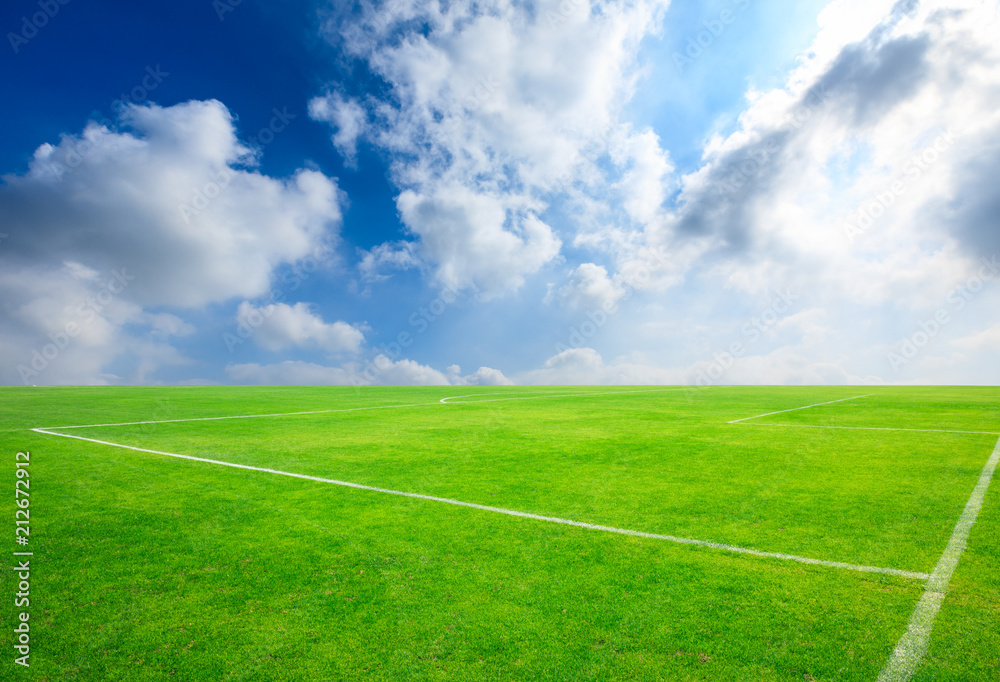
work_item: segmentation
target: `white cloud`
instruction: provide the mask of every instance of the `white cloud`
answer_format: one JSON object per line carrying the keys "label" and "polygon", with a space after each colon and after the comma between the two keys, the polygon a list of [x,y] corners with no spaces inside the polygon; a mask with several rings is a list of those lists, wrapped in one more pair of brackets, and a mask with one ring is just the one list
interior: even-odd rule
{"label": "white cloud", "polygon": [[349,167],[357,167],[357,141],[365,131],[366,125],[366,115],[364,110],[355,100],[347,99],[335,91],[322,97],[316,97],[309,102],[308,109],[310,116],[313,120],[327,122],[336,129],[332,137],[332,142]]}
{"label": "white cloud", "polygon": [[480,367],[476,372],[463,378],[465,384],[487,386],[512,385],[515,383],[506,377],[500,370],[486,367]]}
{"label": "white cloud", "polygon": [[408,359],[393,360],[380,353],[364,366],[357,363],[349,363],[339,367],[326,366],[302,361],[287,361],[271,365],[249,364],[232,364],[226,367],[226,374],[232,382],[243,384],[280,385],[455,385],[510,385],[514,383],[498,370],[483,366],[470,375],[462,376],[460,368],[456,365],[449,366],[445,373]]}
{"label": "white cloud", "polygon": [[686,381],[698,385],[858,385],[885,383],[881,377],[874,375],[860,376],[853,374],[843,366],[845,358],[839,358],[840,362],[823,358],[823,353],[814,346],[804,344],[783,346],[769,353],[735,358],[720,355],[718,359],[700,361],[684,371]]}
{"label": "white cloud", "polygon": [[238,384],[277,385],[346,385],[351,383],[351,373],[341,367],[329,367],[302,361],[285,361],[277,364],[263,365],[252,363],[227,365],[225,372],[231,382]]}
{"label": "white cloud", "polygon": [[327,323],[320,317],[312,313],[307,303],[299,302],[292,305],[278,303],[260,307],[245,301],[240,304],[236,319],[254,330],[253,339],[260,347],[272,351],[280,351],[291,347],[320,349],[329,353],[358,353],[364,342],[364,335],[361,330],[343,321]]}
{"label": "white cloud", "polygon": [[610,279],[606,268],[592,263],[583,263],[575,269],[570,278],[570,282],[558,290],[558,297],[564,304],[577,309],[613,311],[618,303],[627,293],[624,288]]}
{"label": "white cloud", "polygon": [[457,185],[439,188],[432,194],[420,194],[407,190],[398,197],[397,203],[402,219],[421,239],[421,252],[438,265],[437,278],[443,286],[459,289],[474,282],[488,297],[519,287],[523,283],[525,275],[536,271],[558,253],[560,242],[553,235],[549,227],[531,213],[513,217],[515,223],[509,230],[504,224],[513,216],[501,198]]}
{"label": "white cloud", "polygon": [[584,1],[546,0],[530,5],[502,0],[486,3],[440,3],[415,0],[366,8],[361,15],[334,10],[327,30],[339,47],[363,61],[389,88],[387,97],[366,101],[369,140],[391,155],[393,176],[401,191],[397,203],[404,224],[417,241],[416,255],[431,267],[438,282],[458,288],[474,287],[487,298],[518,289],[524,281],[558,256],[563,239],[544,215],[554,196],[563,195],[567,209],[561,220],[572,232],[616,233],[655,218],[666,194],[663,184],[672,167],[655,134],[648,130],[634,131],[621,117],[640,72],[636,56],[641,39],[657,30],[667,3],[659,0],[609,2],[597,8]]}
{"label": "white cloud", "polygon": [[420,266],[420,262],[415,252],[415,246],[413,242],[404,242],[392,243],[388,242],[377,245],[370,250],[359,250],[361,257],[358,267],[363,279],[369,282],[387,279],[390,276],[384,273],[388,270],[404,270]]}
{"label": "white cloud", "polygon": [[[716,137],[706,146],[704,166],[683,178],[678,206],[649,239],[669,246],[693,237],[712,238],[697,260],[730,286],[750,292],[775,277],[820,297],[869,305],[891,302],[914,310],[941,299],[970,266],[970,254],[987,255],[1000,244],[986,216],[996,216],[985,178],[994,176],[986,150],[1000,143],[1000,73],[996,40],[996,3],[921,2],[917,12],[889,14],[892,3],[835,2],[823,12],[821,33],[783,89],[750,93],[750,106],[740,115],[740,128],[727,137]],[[963,12],[942,12],[963,7]]]}
{"label": "white cloud", "polygon": [[179,337],[188,336],[195,333],[196,330],[194,326],[186,322],[177,316],[167,313],[157,313],[153,314],[144,314],[143,321],[149,325],[151,329],[151,335],[155,338],[165,339],[172,336]]}
{"label": "white cloud", "polygon": [[117,290],[120,286],[111,274],[81,269],[75,264],[69,267],[15,267],[11,264],[0,271],[0,353],[6,360],[0,367],[0,381],[7,383],[43,384],[49,383],[100,384],[113,382],[118,378],[103,370],[127,342],[122,325],[140,322],[142,314],[139,307],[112,293],[107,285],[110,281]]}
{"label": "white cloud", "polygon": [[[148,311],[155,306],[173,306],[175,313],[236,297],[255,298],[268,291],[275,266],[295,262],[336,238],[341,219],[340,194],[335,181],[311,170],[300,170],[287,180],[268,177],[254,170],[255,155],[237,139],[231,114],[219,101],[189,102],[170,107],[130,106],[123,112],[120,130],[89,123],[81,135],[64,135],[58,144],[38,147],[25,175],[4,175],[0,190],[0,223],[9,234],[0,251],[0,333],[13,364],[0,368],[0,381],[21,382],[17,367],[31,360],[33,351],[53,342],[48,337],[76,324],[79,333],[29,383],[86,383],[129,379],[110,375],[106,369],[117,359],[133,364],[136,380],[150,380],[155,365],[185,361],[165,343],[168,337],[191,334],[191,326],[175,314]],[[123,274],[126,281],[114,284],[115,273]],[[138,366],[127,358],[146,357]]]}
{"label": "white cloud", "polygon": [[518,383],[546,385],[672,385],[685,383],[682,372],[652,365],[621,360],[607,364],[596,350],[584,347],[568,349],[548,359],[544,364],[543,368],[530,371],[518,376]]}
{"label": "white cloud", "polygon": [[487,367],[481,367],[475,372],[469,375],[461,376],[461,368],[455,364],[446,368],[446,376],[452,384],[459,385],[478,385],[487,386],[514,385],[513,381],[509,379],[499,370]]}
{"label": "white cloud", "polygon": [[243,384],[283,385],[447,385],[451,383],[443,373],[408,359],[394,361],[380,353],[365,368],[353,362],[336,368],[303,361],[285,361],[277,364],[263,365],[253,363],[228,365],[225,372],[232,382]]}
{"label": "white cloud", "polygon": [[[351,99],[338,86],[310,102],[310,116],[331,125],[334,145],[350,166],[363,139],[389,162],[403,233],[360,253],[359,274],[365,284],[383,281],[395,270],[417,269],[440,286],[478,293],[481,300],[539,288],[532,277],[563,275],[548,295],[576,312],[532,307],[511,297],[495,304],[499,319],[532,320],[515,334],[545,335],[544,323],[577,329],[588,311],[629,302],[589,343],[601,349],[571,349],[514,378],[533,383],[684,383],[712,368],[712,348],[724,348],[773,289],[793,289],[803,305],[768,329],[752,352],[724,370],[720,382],[997,382],[996,291],[979,293],[960,311],[950,302],[953,291],[999,250],[1000,49],[996,0],[833,1],[820,16],[820,33],[781,87],[750,92],[736,124],[706,142],[699,167],[678,178],[661,136],[626,119],[632,92],[643,86],[639,44],[657,32],[667,2],[646,0],[443,3],[433,0],[393,0],[381,3],[332,3],[330,27],[357,84],[380,83]],[[312,349],[316,355],[361,352],[366,328],[328,321],[304,303],[260,307],[276,271],[337,240],[342,198],[335,180],[309,169],[276,179],[257,171],[257,154],[239,141],[227,107],[212,101],[128,108],[119,127],[90,126],[37,149],[27,172],[2,179],[0,200],[0,312],[0,381],[102,382],[156,380],[158,368],[189,362],[171,344],[194,333],[192,310],[244,302],[240,313],[268,316],[255,337],[262,349]],[[270,383],[345,383],[365,370],[360,360],[330,367],[318,362],[229,365],[231,380]],[[490,366],[468,374],[380,356],[374,383],[501,384],[511,380]],[[885,355],[942,307],[955,319],[895,374]],[[455,323],[455,335],[497,334]],[[108,295],[115,272],[127,274],[127,285]],[[479,362],[507,367],[507,357],[491,357]]]}
{"label": "white cloud", "polygon": [[996,324],[980,332],[960,338],[952,340],[952,344],[962,349],[974,351],[987,351],[995,355],[1000,352],[1000,324]]}
{"label": "white cloud", "polygon": [[394,361],[384,355],[378,354],[368,366],[374,368],[374,380],[369,383],[388,385],[447,385],[451,383],[445,375],[430,367],[408,359]]}
{"label": "white cloud", "polygon": [[194,307],[239,296],[250,298],[266,293],[274,266],[299,260],[336,234],[342,218],[336,182],[315,171],[301,170],[289,179],[275,179],[252,170],[253,157],[237,138],[230,112],[215,100],[163,108],[153,105],[127,108],[122,121],[131,131],[115,132],[90,123],[82,136],[64,136],[58,146],[44,145],[37,150],[26,175],[5,177],[0,190],[0,215],[11,233],[2,256],[24,263],[73,261],[100,273],[124,266],[137,274],[128,297],[142,304]]}
{"label": "white cloud", "polygon": [[608,364],[595,349],[585,347],[568,349],[548,359],[541,368],[518,375],[518,383],[546,385],[705,385],[828,384],[852,384],[883,383],[878,376],[861,377],[853,375],[836,362],[817,361],[812,353],[802,353],[802,347],[787,346],[764,355],[752,355],[738,358],[726,357],[701,361],[687,367],[670,367],[651,362],[641,356],[618,358]]}
{"label": "white cloud", "polygon": [[[193,332],[192,326],[167,313],[149,314],[126,298],[133,275],[127,270],[102,273],[71,264],[65,267],[24,266],[0,271],[0,356],[7,359],[0,367],[0,382],[34,384],[64,383],[69,384],[99,384],[149,381],[154,367],[187,364],[188,360],[169,344],[171,337],[186,336]],[[129,372],[120,375],[106,369],[124,355],[135,359]]]}
{"label": "white cloud", "polygon": [[611,149],[612,158],[620,165],[627,169],[617,184],[622,194],[624,209],[637,224],[646,225],[659,217],[668,191],[668,182],[674,169],[665,151],[661,148],[658,136],[650,129],[637,134],[625,136],[619,145]]}
{"label": "white cloud", "polygon": [[[701,324],[720,330],[733,323],[725,314],[726,303],[738,297],[762,295],[769,287],[791,287],[813,306],[829,310],[831,318],[807,333],[808,341],[742,360],[727,378],[737,382],[824,382],[894,380],[983,382],[983,368],[994,367],[976,352],[934,359],[929,352],[894,375],[884,357],[888,346],[930,311],[946,305],[950,292],[981,268],[980,260],[1000,252],[1000,234],[995,227],[1000,204],[993,187],[1000,168],[995,151],[1000,143],[1000,49],[995,39],[1000,18],[996,1],[930,0],[919,3],[836,1],[822,13],[820,34],[781,88],[765,92],[751,90],[735,131],[707,141],[701,167],[681,178],[678,200],[649,222],[643,238],[628,243],[662,247],[665,258],[644,260],[643,265],[668,284],[694,280],[685,292],[693,303],[714,289],[721,311],[700,317]],[[633,284],[627,270],[638,261],[623,248],[613,280]],[[610,250],[613,239],[606,235],[577,239]],[[960,343],[989,345],[989,335]],[[942,337],[962,333],[951,327]]]}

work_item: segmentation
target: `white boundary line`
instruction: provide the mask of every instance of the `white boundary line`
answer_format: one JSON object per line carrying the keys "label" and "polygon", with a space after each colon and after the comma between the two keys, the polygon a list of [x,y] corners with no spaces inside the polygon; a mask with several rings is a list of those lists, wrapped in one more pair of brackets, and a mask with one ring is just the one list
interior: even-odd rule
{"label": "white boundary line", "polygon": [[946,596],[952,575],[966,546],[969,535],[983,505],[984,499],[1000,459],[1000,440],[998,440],[992,455],[984,467],[978,482],[965,507],[945,550],[927,581],[925,590],[912,615],[906,632],[899,641],[890,659],[879,675],[878,682],[906,682],[911,678],[925,657],[936,616]]}
{"label": "white boundary line", "polygon": [[539,515],[508,509],[488,506],[452,499],[388,489],[266,468],[258,467],[143,448],[74,435],[57,433],[45,428],[33,428],[32,432],[84,441],[141,452],[240,469],[267,473],[374,492],[431,501],[517,517],[630,536],[661,540],[681,544],[703,547],[759,557],[794,561],[799,563],[869,573],[884,574],[919,580],[926,580],[931,576],[923,573],[890,568],[867,566],[823,560],[787,554],[769,552],[719,543],[644,532]]}
{"label": "white boundary line", "polygon": [[875,394],[867,394],[864,395],[829,401],[810,405],[772,412],[734,420],[727,422],[729,424],[734,424],[750,420],[778,414],[807,409],[814,407],[852,400],[869,397]]}
{"label": "white boundary line", "polygon": [[987,435],[1000,436],[1000,432],[992,432],[938,429],[928,429],[885,427],[842,426],[824,425],[792,424],[762,423],[750,424],[752,423],[744,423],[745,426],[773,427],[800,428],[835,429],[860,430],[898,431],[911,432],[946,433]]}

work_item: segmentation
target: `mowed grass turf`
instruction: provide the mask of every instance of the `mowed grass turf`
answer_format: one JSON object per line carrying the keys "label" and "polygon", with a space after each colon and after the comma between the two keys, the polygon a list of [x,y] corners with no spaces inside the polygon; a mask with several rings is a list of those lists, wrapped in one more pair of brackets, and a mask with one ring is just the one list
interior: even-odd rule
{"label": "mowed grass turf", "polygon": [[[884,666],[926,585],[920,580],[842,570],[599,532],[385,494],[177,459],[34,433],[30,427],[324,410],[352,410],[276,417],[70,429],[65,434],[594,523],[828,560],[924,572],[932,571],[1000,434],[1000,391],[995,389],[851,387],[662,389],[441,387],[437,388],[0,388],[4,446],[10,461],[2,477],[13,490],[14,452],[32,450],[32,670],[14,671],[12,654],[0,666],[27,679],[427,679],[872,680]],[[993,487],[958,570],[918,679],[996,679],[1000,673],[997,486]],[[776,424],[983,431],[971,433],[796,428]],[[731,420],[870,393],[874,395],[731,424]],[[11,651],[14,609],[8,607],[4,650]],[[5,572],[5,590],[13,594],[13,573]]]}

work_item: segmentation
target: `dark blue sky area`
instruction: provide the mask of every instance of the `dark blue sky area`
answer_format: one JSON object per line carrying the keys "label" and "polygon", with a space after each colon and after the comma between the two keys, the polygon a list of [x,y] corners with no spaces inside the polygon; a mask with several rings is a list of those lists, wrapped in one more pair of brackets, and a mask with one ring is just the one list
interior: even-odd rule
{"label": "dark blue sky area", "polygon": [[220,16],[217,7],[225,7],[224,1],[196,0],[140,3],[68,0],[27,42],[18,42],[15,53],[9,34],[25,36],[24,21],[41,11],[37,0],[13,0],[0,6],[0,27],[5,38],[0,49],[0,88],[11,97],[3,111],[6,133],[0,140],[0,174],[24,172],[35,149],[44,142],[56,143],[62,133],[79,133],[89,119],[114,119],[114,102],[141,84],[148,68],[170,74],[148,94],[148,101],[167,106],[194,99],[219,99],[234,113],[242,139],[251,138],[272,119],[272,109],[285,109],[297,118],[263,150],[260,171],[281,178],[310,163],[337,179],[351,199],[344,230],[347,243],[365,248],[398,236],[398,225],[381,158],[362,148],[359,171],[345,170],[329,139],[330,126],[309,120],[305,112],[309,98],[322,93],[329,82],[344,80],[343,61],[332,46],[321,39],[315,3],[298,0],[269,3],[244,0]]}

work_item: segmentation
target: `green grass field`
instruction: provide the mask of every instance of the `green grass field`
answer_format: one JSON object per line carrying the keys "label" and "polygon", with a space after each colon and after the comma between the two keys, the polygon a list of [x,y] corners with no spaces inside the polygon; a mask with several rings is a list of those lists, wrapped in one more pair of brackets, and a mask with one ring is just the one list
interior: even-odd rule
{"label": "green grass field", "polygon": [[[311,388],[17,388],[0,388],[9,552],[31,550],[31,668],[14,666],[16,574],[5,569],[2,679],[65,680],[355,680],[876,680],[889,660],[928,584],[927,577],[870,572],[635,536],[146,452],[32,431],[35,426],[78,437],[591,524],[910,574],[932,574],[1000,437],[1000,388],[715,387],[704,389],[557,387]],[[952,580],[914,680],[1000,680],[1000,483],[993,481]],[[28,547],[14,546],[15,454],[30,450],[30,539]],[[66,429],[56,427],[142,421],[161,422]],[[323,411],[244,419],[202,418]]]}

